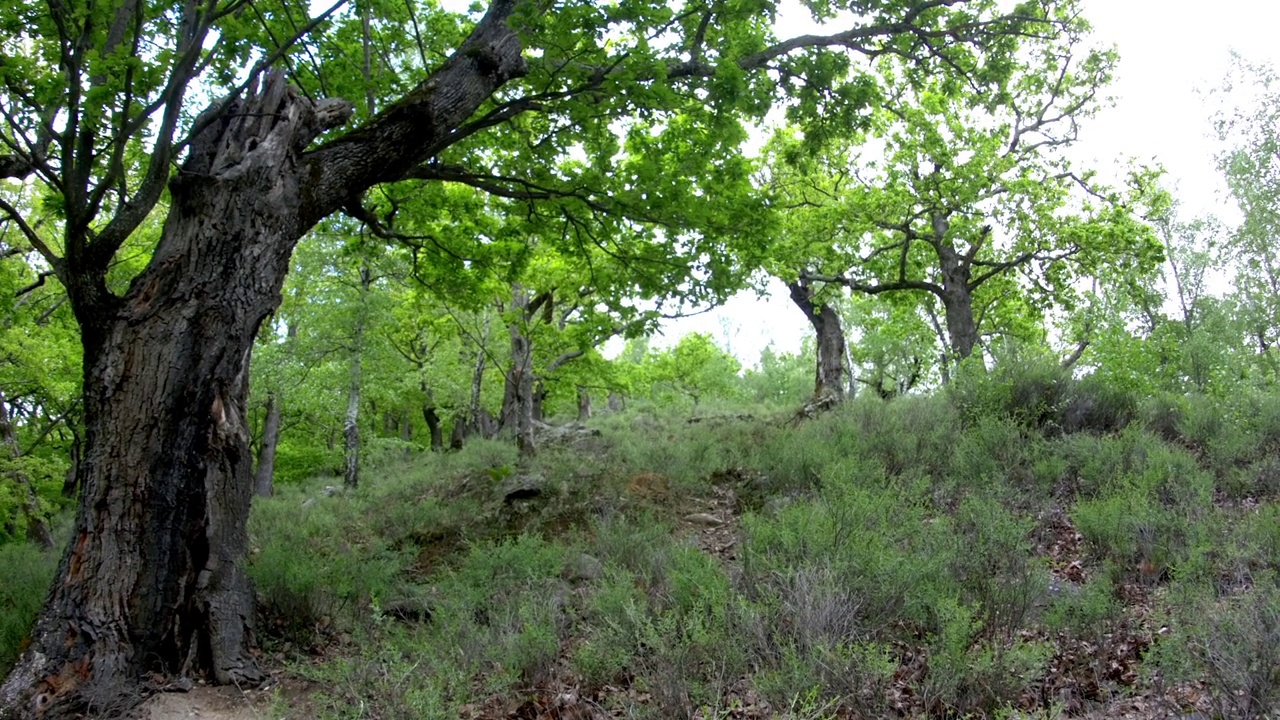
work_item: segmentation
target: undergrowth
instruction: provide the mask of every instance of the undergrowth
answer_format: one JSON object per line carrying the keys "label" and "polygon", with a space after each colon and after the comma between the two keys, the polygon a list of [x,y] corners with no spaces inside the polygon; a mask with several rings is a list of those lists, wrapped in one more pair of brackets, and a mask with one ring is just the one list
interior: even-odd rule
{"label": "undergrowth", "polygon": [[[1027,717],[1099,714],[1123,697],[1182,698],[1178,688],[1200,688],[1201,711],[1223,717],[1266,717],[1280,710],[1280,504],[1280,401],[1267,395],[1221,401],[1189,396],[1138,398],[1092,377],[1077,379],[1049,364],[963,376],[933,397],[858,398],[817,419],[798,422],[790,415],[668,415],[655,408],[600,417],[591,428],[522,462],[506,441],[474,441],[461,452],[411,455],[391,450],[356,491],[328,488],[321,478],[281,487],[276,497],[254,501],[251,571],[259,597],[259,631],[268,650],[325,688],[315,704],[324,718],[458,718],[532,712],[568,692],[615,716],[659,718],[793,717]],[[10,581],[0,587],[0,661],[12,660],[52,573],[53,558],[14,544],[0,548],[0,564]],[[734,498],[734,541],[716,556],[698,548],[708,501],[727,492]]]}

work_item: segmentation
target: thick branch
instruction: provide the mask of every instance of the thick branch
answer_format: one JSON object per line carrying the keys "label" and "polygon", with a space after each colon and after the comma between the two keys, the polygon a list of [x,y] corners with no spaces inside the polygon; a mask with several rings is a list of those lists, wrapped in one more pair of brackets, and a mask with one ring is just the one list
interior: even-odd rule
{"label": "thick branch", "polygon": [[470,36],[446,62],[406,96],[383,111],[366,126],[338,138],[306,156],[310,171],[303,175],[316,178],[309,190],[313,206],[304,209],[304,223],[310,225],[341,206],[347,199],[378,183],[402,179],[409,171],[457,140],[453,134],[503,84],[528,72],[517,34],[507,24],[518,0],[495,0]]}
{"label": "thick branch", "polygon": [[842,275],[824,275],[809,273],[801,273],[801,280],[809,282],[823,282],[841,285],[849,289],[871,295],[875,295],[888,292],[905,291],[924,291],[942,297],[945,291],[941,286],[925,281],[900,279],[896,282],[871,284],[849,278]]}

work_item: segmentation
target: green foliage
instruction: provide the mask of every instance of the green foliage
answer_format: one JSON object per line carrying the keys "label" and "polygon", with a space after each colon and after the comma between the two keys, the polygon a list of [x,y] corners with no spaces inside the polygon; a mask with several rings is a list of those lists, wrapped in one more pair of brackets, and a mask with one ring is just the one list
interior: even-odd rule
{"label": "green foliage", "polygon": [[42,551],[26,543],[0,544],[0,571],[6,580],[0,584],[0,666],[9,667],[16,661],[19,653],[25,646],[37,614],[44,602],[58,561],[58,551]]}
{"label": "green foliage", "polygon": [[746,370],[742,378],[743,393],[753,402],[759,405],[790,407],[801,406],[812,393],[814,354],[812,343],[807,343],[798,354],[776,352],[771,345],[763,349],[757,367]]}
{"label": "green foliage", "polygon": [[1223,717],[1242,718],[1267,718],[1280,709],[1280,588],[1275,571],[1254,576],[1252,585],[1223,597],[1201,588],[1187,588],[1177,596],[1169,619],[1173,631],[1157,648],[1154,665],[1166,673],[1170,681],[1200,680],[1206,682],[1214,711]]}
{"label": "green foliage", "polygon": [[975,364],[967,364],[947,389],[952,400],[971,423],[982,417],[1008,418],[1023,426],[1053,433],[1095,432],[1106,433],[1121,430],[1137,417],[1137,397],[1130,391],[1095,374],[1076,379],[1054,359],[1045,355],[1015,353],[1003,358],[991,372]]}
{"label": "green foliage", "polygon": [[404,559],[390,550],[382,540],[362,530],[359,509],[340,497],[305,497],[299,490],[287,489],[271,499],[260,499],[251,517],[250,530],[254,549],[249,570],[259,594],[259,612],[264,622],[263,629],[282,640],[303,647],[311,645],[324,632],[364,616],[376,599],[393,594],[405,565]]}

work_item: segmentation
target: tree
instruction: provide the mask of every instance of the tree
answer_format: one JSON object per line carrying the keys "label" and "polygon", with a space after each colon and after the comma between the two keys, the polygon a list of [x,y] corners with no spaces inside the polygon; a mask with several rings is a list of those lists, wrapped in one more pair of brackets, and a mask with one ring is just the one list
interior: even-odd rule
{"label": "tree", "polygon": [[647,379],[660,388],[668,388],[675,393],[688,398],[696,410],[703,400],[712,397],[727,397],[733,394],[738,385],[740,366],[737,359],[716,345],[710,335],[703,333],[691,333],[682,337],[673,347],[659,352],[649,357]]}
{"label": "tree", "polygon": [[[780,141],[775,152],[793,168],[781,184],[797,231],[792,247],[793,273],[816,289],[830,283],[872,296],[906,293],[932,296],[923,311],[938,303],[943,346],[951,361],[970,357],[981,342],[985,322],[989,332],[1002,327],[995,319],[1023,321],[1028,311],[1070,301],[1072,279],[1112,257],[1127,256],[1158,260],[1158,245],[1148,229],[1129,212],[1135,197],[1099,186],[1072,166],[1062,151],[1076,140],[1079,120],[1093,112],[1114,65],[1115,53],[1082,47],[1087,24],[1077,16],[1062,34],[1027,38],[1010,66],[987,69],[992,84],[964,86],[944,77],[917,78],[912,71],[886,62],[882,67],[900,93],[886,101],[866,133],[806,154],[803,140]],[[1135,174],[1135,193],[1142,192],[1149,178]]]}
{"label": "tree", "polygon": [[[378,34],[362,32],[368,20],[334,7],[311,19],[303,6],[235,0],[186,0],[178,5],[74,1],[4,7],[0,176],[34,182],[59,219],[52,238],[10,199],[0,197],[0,210],[66,289],[83,347],[84,449],[79,469],[82,487],[72,539],[28,647],[0,689],[0,716],[66,717],[85,709],[113,713],[137,700],[137,686],[153,677],[200,673],[219,683],[252,683],[263,676],[252,654],[253,596],[244,570],[245,524],[253,487],[246,418],[249,357],[260,323],[277,307],[292,247],[319,221],[346,208],[357,215],[368,188],[407,179],[468,183],[494,193],[538,197],[580,195],[578,177],[535,177],[494,178],[485,171],[486,138],[522,144],[534,155],[581,148],[597,169],[612,166],[606,132],[628,116],[663,120],[679,109],[686,121],[662,127],[653,142],[682,150],[684,175],[717,176],[741,137],[741,117],[761,117],[778,95],[795,96],[794,114],[839,119],[876,101],[847,53],[912,55],[925,67],[967,67],[980,52],[1007,52],[1007,39],[1058,23],[1035,1],[1001,16],[990,1],[854,3],[855,24],[843,32],[778,41],[766,26],[774,6],[757,4],[576,4],[559,7],[495,0],[475,26],[427,6],[377,18]],[[120,290],[107,281],[116,255],[150,217],[164,221],[146,265]],[[391,48],[403,73],[345,72],[369,45],[343,42],[344,36],[389,38],[406,23],[415,30]],[[338,130],[356,114],[347,98],[363,95],[370,76],[389,97],[350,130]],[[207,93],[222,94],[198,114],[190,106]],[[672,152],[636,172],[664,170]],[[291,66],[293,85],[273,66]]]}
{"label": "tree", "polygon": [[1272,67],[1248,63],[1236,57],[1224,91],[1230,95],[1241,85],[1250,99],[1215,117],[1215,126],[1224,147],[1218,159],[1232,197],[1243,214],[1243,222],[1223,247],[1226,264],[1234,270],[1234,283],[1241,321],[1245,324],[1259,374],[1268,385],[1280,382],[1280,248],[1275,240],[1280,236],[1280,120],[1280,79]]}

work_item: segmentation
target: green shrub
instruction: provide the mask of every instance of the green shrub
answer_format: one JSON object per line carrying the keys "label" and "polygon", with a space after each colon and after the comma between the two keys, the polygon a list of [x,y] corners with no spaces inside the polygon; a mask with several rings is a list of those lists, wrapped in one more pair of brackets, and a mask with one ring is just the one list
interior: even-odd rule
{"label": "green shrub", "polygon": [[5,579],[0,585],[0,667],[8,668],[15,662],[28,637],[39,611],[45,601],[58,561],[58,553],[54,551],[42,551],[33,545],[21,542],[0,546],[0,575]]}
{"label": "green shrub", "polygon": [[1020,357],[1016,354],[1002,359],[993,370],[987,371],[977,362],[967,362],[947,388],[948,394],[967,422],[971,423],[985,417],[1006,417],[1028,427],[1042,427],[1056,420],[1070,389],[1071,381],[1069,373],[1061,368],[1057,361],[1047,356]]}
{"label": "green shrub", "polygon": [[315,641],[316,632],[344,618],[363,617],[371,600],[394,594],[405,562],[375,535],[359,525],[357,506],[346,497],[317,497],[305,500],[301,491],[290,489],[255,504],[249,521],[253,548],[249,572],[257,589],[263,628],[282,639],[304,646]]}
{"label": "green shrub", "polygon": [[939,618],[937,630],[930,639],[927,673],[917,692],[931,716],[964,717],[972,714],[989,715],[1000,708],[1013,703],[1038,680],[1051,654],[1051,649],[1045,644],[1023,641],[980,641],[982,623],[971,607],[959,602],[940,601],[934,606]]}
{"label": "green shrub", "polygon": [[282,439],[277,448],[274,470],[274,482],[276,486],[296,484],[313,477],[335,476],[342,465],[342,454],[339,448],[328,449],[323,446],[309,443],[294,443]]}
{"label": "green shrub", "polygon": [[1064,589],[1053,598],[1044,613],[1043,623],[1050,632],[1065,634],[1070,637],[1096,643],[1112,626],[1113,622],[1119,618],[1121,611],[1108,578],[1096,574],[1078,589]]}
{"label": "green shrub", "polygon": [[1280,590],[1275,572],[1258,574],[1251,587],[1221,599],[1201,588],[1187,588],[1172,604],[1171,633],[1156,647],[1155,664],[1173,681],[1202,681],[1207,683],[1211,701],[1218,716],[1244,719],[1273,717],[1280,709]]}
{"label": "green shrub", "polygon": [[1088,432],[1099,433],[1110,433],[1125,429],[1138,415],[1138,398],[1133,392],[1096,374],[1092,374],[1071,382],[1061,405],[1058,409],[1057,425],[1066,433]]}
{"label": "green shrub", "polygon": [[1040,563],[1033,562],[1028,537],[1035,523],[1029,519],[1016,517],[997,502],[984,498],[968,497],[963,500],[954,517],[954,529],[964,551],[953,554],[951,572],[960,586],[962,602],[973,608],[983,638],[1010,641],[1023,626],[1033,608],[1046,591],[1048,572]]}

